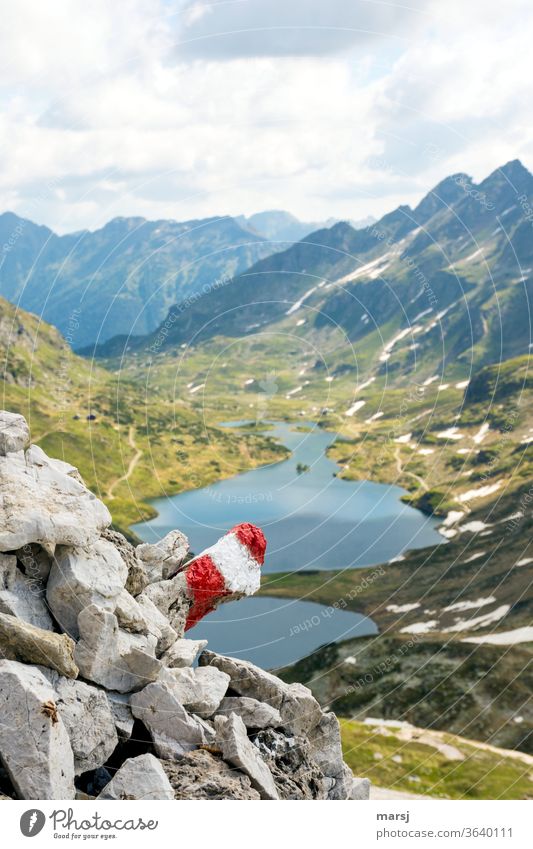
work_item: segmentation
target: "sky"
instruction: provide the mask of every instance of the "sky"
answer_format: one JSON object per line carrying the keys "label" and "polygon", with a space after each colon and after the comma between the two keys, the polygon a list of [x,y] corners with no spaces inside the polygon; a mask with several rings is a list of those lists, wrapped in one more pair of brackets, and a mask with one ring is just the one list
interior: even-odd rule
{"label": "sky", "polygon": [[250,214],[266,209],[286,209],[306,221],[378,216],[403,203],[415,204],[435,183],[452,173],[465,172],[479,180],[512,158],[533,169],[533,123],[530,91],[533,8],[528,0],[407,0],[403,3],[366,0],[129,0],[119,2],[71,0],[1,0],[3,25],[0,31],[0,211],[10,210],[61,232],[97,228],[113,217],[134,215],[182,220],[225,214]]}

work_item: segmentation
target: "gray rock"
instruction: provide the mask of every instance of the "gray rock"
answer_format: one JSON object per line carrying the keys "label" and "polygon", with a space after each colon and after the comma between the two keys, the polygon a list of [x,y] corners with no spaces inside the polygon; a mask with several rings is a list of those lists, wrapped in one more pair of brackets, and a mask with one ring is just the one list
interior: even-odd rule
{"label": "gray rock", "polygon": [[187,537],[178,530],[173,530],[162,539],[154,544],[143,543],[136,547],[136,554],[143,563],[150,582],[165,580],[175,573],[184,561],[189,551],[189,543]]}
{"label": "gray rock", "polygon": [[[116,598],[114,613],[117,618],[120,627],[133,633],[139,633],[146,634],[155,632],[150,627],[137,600],[123,587]],[[159,638],[161,634],[157,628],[155,635]]]}
{"label": "gray rock", "polygon": [[75,795],[74,778],[74,759],[68,733],[54,701],[55,695],[50,684],[39,670],[10,660],[1,660],[0,665],[0,756],[19,797],[28,800],[39,799],[64,800],[73,799]]}
{"label": "gray rock", "polygon": [[144,754],[125,761],[111,781],[98,796],[98,800],[165,800],[174,799],[174,791],[164,770],[157,758],[150,754]]}
{"label": "gray rock", "polygon": [[162,663],[169,667],[174,668],[188,667],[192,666],[197,656],[207,645],[207,640],[193,640],[182,638],[175,641],[171,647],[165,652],[161,658]]}
{"label": "gray rock", "polygon": [[351,789],[348,798],[351,800],[369,800],[370,796],[370,782],[368,778],[354,777]]}
{"label": "gray rock", "polygon": [[128,570],[128,575],[125,587],[128,592],[135,597],[145,588],[149,581],[143,565],[139,558],[137,557],[135,548],[123,535],[111,528],[106,528],[102,533],[102,538],[112,543],[119,552]]}
{"label": "gray rock", "polygon": [[231,800],[260,800],[259,793],[252,788],[249,777],[243,773],[227,764],[221,757],[203,749],[197,749],[182,756],[176,761],[162,760],[161,764],[167,775],[174,790],[174,798],[178,800],[196,799]]}
{"label": "gray rock", "polygon": [[309,739],[312,757],[326,777],[331,779],[330,786],[326,797],[330,799],[343,800],[350,798],[352,783],[352,773],[343,761],[343,757],[339,723],[334,713],[323,713],[321,720],[309,733]]}
{"label": "gray rock", "polygon": [[147,623],[149,633],[153,634],[157,640],[157,646],[156,653],[160,655],[172,646],[177,638],[177,634],[170,624],[167,618],[143,592],[137,598],[139,608]]}
{"label": "gray rock", "polygon": [[171,759],[199,746],[213,743],[215,735],[213,729],[201,719],[188,713],[177,698],[172,688],[166,682],[158,681],[147,686],[141,691],[132,695],[130,699],[130,705],[134,716],[142,721],[151,734],[157,754],[162,758]]}
{"label": "gray rock", "polygon": [[70,678],[76,678],[79,671],[74,659],[75,643],[69,636],[38,628],[10,615],[0,613],[0,643],[4,657],[12,660],[49,667]]}
{"label": "gray rock", "polygon": [[53,630],[53,622],[44,598],[45,588],[41,581],[28,578],[17,566],[17,558],[12,555],[0,554],[0,612],[15,616],[39,628]]}
{"label": "gray rock", "polygon": [[76,775],[96,769],[106,762],[118,744],[118,739],[114,718],[106,695],[103,691],[81,681],[70,680],[53,672],[42,670],[54,689],[56,706],[67,730],[74,756],[74,766]]}
{"label": "gray rock", "polygon": [[129,703],[129,695],[111,691],[107,691],[107,697],[114,719],[116,729],[120,740],[123,741],[128,740],[132,734],[134,724],[134,720]]}
{"label": "gray rock", "polygon": [[84,608],[94,604],[113,613],[119,595],[124,586],[127,576],[127,568],[116,548],[108,541],[99,538],[93,545],[83,548],[59,548],[52,566],[47,586],[47,600],[56,619],[63,628],[75,638],[79,637],[78,622],[78,615]]}
{"label": "gray rock", "polygon": [[46,582],[49,576],[52,564],[52,560],[42,547],[37,544],[28,544],[15,552],[18,561],[22,564],[25,575],[31,580]]}
{"label": "gray rock", "polygon": [[64,465],[51,460],[35,445],[27,451],[0,456],[0,551],[15,551],[31,543],[39,544],[51,555],[58,544],[83,547],[96,541],[103,529],[112,522],[107,507],[76,478],[75,474],[65,472]]}
{"label": "gray rock", "polygon": [[216,710],[217,714],[229,716],[233,712],[242,719],[247,728],[260,729],[271,727],[275,728],[282,725],[282,719],[279,711],[273,708],[268,704],[249,697],[224,697]]}
{"label": "gray rock", "polygon": [[295,736],[282,730],[267,728],[256,733],[252,739],[272,773],[280,798],[287,800],[301,800],[326,799],[328,791],[333,782],[325,777],[311,756],[309,743],[306,737]]}
{"label": "gray rock", "polygon": [[75,648],[75,659],[83,677],[109,689],[121,692],[130,692],[145,686],[149,682],[154,681],[159,675],[162,665],[155,657],[155,638],[150,635],[131,634],[120,629],[115,615],[91,604],[78,615],[78,624],[80,639]]}
{"label": "gray rock", "polygon": [[300,684],[287,684],[280,679],[247,661],[218,655],[206,650],[201,656],[199,662],[201,666],[214,666],[230,675],[231,686],[239,695],[251,697],[266,703],[280,712],[283,725],[295,733],[306,733],[320,721],[322,716],[321,708],[309,689]]}
{"label": "gray rock", "polygon": [[168,620],[179,638],[183,637],[187,617],[192,601],[189,597],[185,575],[179,573],[171,579],[159,581],[148,585],[142,594],[150,600]]}
{"label": "gray rock", "polygon": [[230,680],[229,676],[214,667],[193,668],[191,667],[166,669],[165,681],[170,685],[178,701],[190,712],[207,719],[215,713],[227,691]]}
{"label": "gray rock", "polygon": [[228,717],[219,716],[215,718],[216,740],[216,745],[221,749],[224,760],[241,770],[249,776],[252,786],[259,792],[261,799],[280,799],[277,791],[271,771],[262,758],[257,748],[248,738],[245,725],[240,717],[232,714]]}
{"label": "gray rock", "polygon": [[17,414],[6,411],[0,411],[0,454],[4,456],[9,453],[21,451],[29,444],[30,438],[29,428],[25,419],[22,415]]}

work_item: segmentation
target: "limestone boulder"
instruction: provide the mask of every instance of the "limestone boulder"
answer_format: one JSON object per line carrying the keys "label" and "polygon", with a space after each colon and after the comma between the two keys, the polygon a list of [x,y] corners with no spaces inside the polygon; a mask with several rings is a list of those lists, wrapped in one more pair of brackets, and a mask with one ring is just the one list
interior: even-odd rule
{"label": "limestone boulder", "polygon": [[127,568],[118,551],[110,542],[100,539],[93,544],[84,548],[61,547],[57,550],[47,584],[46,596],[51,610],[62,628],[76,639],[79,637],[78,616],[83,609],[91,605],[96,605],[105,610],[114,611],[117,601],[127,579]]}
{"label": "limestone boulder", "polygon": [[30,579],[17,567],[17,558],[13,555],[0,554],[0,612],[15,616],[39,628],[53,630],[53,623],[45,599],[45,585],[40,579]]}
{"label": "limestone boulder", "polygon": [[193,640],[182,638],[176,640],[170,648],[162,655],[161,659],[162,663],[171,668],[185,667],[189,667],[193,665],[199,653],[204,650],[207,645],[207,640]]}
{"label": "limestone boulder", "polygon": [[157,640],[156,654],[159,656],[171,647],[177,639],[177,633],[171,625],[167,617],[155,605],[147,595],[143,592],[136,599],[140,610],[147,624],[148,632],[155,636]]}
{"label": "limestone boulder", "polygon": [[15,551],[29,544],[38,544],[49,554],[53,554],[56,545],[83,547],[93,543],[111,522],[111,517],[107,508],[78,478],[76,472],[65,471],[66,464],[50,460],[41,449],[33,446],[25,452],[10,453],[0,457],[0,551]]}
{"label": "limestone boulder", "polygon": [[79,670],[74,659],[75,643],[69,636],[38,628],[16,617],[0,613],[0,644],[4,658],[21,662],[45,666],[56,670],[61,674],[70,678],[76,678]]}
{"label": "limestone boulder", "polygon": [[131,634],[120,629],[115,615],[93,604],[85,608],[78,616],[78,626],[80,637],[75,649],[75,660],[83,677],[108,689],[124,693],[139,689],[157,678],[163,665],[155,656],[156,638],[150,635]]}
{"label": "limestone boulder", "polygon": [[192,668],[191,667],[166,669],[164,679],[169,685],[178,700],[188,711],[204,718],[212,716],[217,710],[227,691],[230,680],[229,675],[213,667]]}
{"label": "limestone boulder", "polygon": [[76,775],[96,769],[104,765],[118,744],[118,738],[113,714],[105,692],[84,682],[68,679],[55,673],[43,670],[43,673],[54,689],[56,706],[67,730],[74,756],[74,767]]}
{"label": "limestone boulder", "polygon": [[128,575],[125,587],[128,592],[135,597],[142,592],[148,583],[148,577],[141,560],[137,556],[135,547],[120,533],[111,528],[105,528],[102,532],[102,538],[112,543],[119,552],[128,570]]}
{"label": "limestone boulder", "polygon": [[179,638],[183,638],[188,614],[192,603],[188,590],[186,578],[184,574],[179,573],[172,578],[149,584],[143,592],[143,596],[147,597],[154,604],[170,623]]}
{"label": "limestone boulder", "polygon": [[19,798],[29,800],[39,799],[62,800],[73,799],[75,795],[74,778],[74,758],[67,730],[56,706],[54,690],[43,674],[36,669],[11,660],[0,660],[0,756]]}
{"label": "limestone boulder", "polygon": [[107,699],[113,715],[116,730],[120,741],[125,741],[131,738],[134,724],[134,719],[129,702],[129,694],[112,691],[107,691]]}
{"label": "limestone boulder", "polygon": [[137,546],[136,551],[137,556],[142,562],[150,582],[165,580],[173,575],[184,562],[189,550],[189,543],[187,537],[178,530],[173,530],[155,544],[144,543]]}
{"label": "limestone boulder", "polygon": [[160,762],[152,754],[146,754],[127,759],[98,796],[98,800],[167,800],[174,799],[174,791],[166,774]]}
{"label": "limestone boulder", "polygon": [[318,765],[313,759],[308,740],[305,736],[297,736],[281,729],[266,728],[252,735],[252,740],[266,762],[272,774],[280,798],[287,800],[301,800],[326,799],[332,782],[323,775]]}
{"label": "limestone boulder", "polygon": [[201,666],[213,666],[229,675],[232,689],[240,695],[250,697],[267,704],[279,711],[283,725],[295,733],[306,733],[320,722],[323,714],[321,708],[309,689],[300,684],[287,684],[277,677],[247,661],[223,656],[206,650],[201,656],[199,662]]}
{"label": "limestone boulder", "polygon": [[248,729],[262,729],[271,727],[276,728],[283,724],[281,715],[278,710],[272,707],[268,704],[249,697],[230,697],[223,698],[216,710],[216,714],[228,716],[233,713],[240,717]]}
{"label": "limestone boulder", "polygon": [[14,553],[22,567],[24,574],[30,579],[34,581],[41,581],[46,582],[50,573],[52,562],[51,558],[42,547],[37,544],[28,544]]}
{"label": "limestone boulder", "polygon": [[196,748],[201,745],[208,745],[214,742],[215,734],[213,728],[199,717],[189,714],[177,697],[170,685],[162,681],[158,681],[147,686],[142,690],[133,694],[130,699],[130,705],[134,716],[142,721],[151,734],[156,752],[160,758],[172,759]]}
{"label": "limestone boulder", "polygon": [[6,411],[0,411],[0,455],[5,455],[9,453],[18,452],[22,450],[29,444],[30,438],[29,428],[25,419],[22,415]]}
{"label": "limestone boulder", "polygon": [[223,759],[249,776],[252,787],[257,790],[261,798],[271,800],[280,799],[270,769],[262,758],[257,748],[248,738],[246,728],[241,718],[232,713],[229,717],[219,716],[215,717],[216,745],[221,750]]}
{"label": "limestone boulder", "polygon": [[161,764],[167,775],[174,791],[174,798],[180,800],[184,799],[237,800],[259,800],[261,795],[252,787],[249,777],[245,774],[226,763],[221,756],[202,749],[198,749],[185,754],[176,761],[162,760]]}
{"label": "limestone boulder", "polygon": [[319,723],[314,726],[309,733],[308,737],[311,749],[312,758],[319,767],[322,773],[330,780],[327,799],[344,800],[350,798],[352,787],[352,773],[343,760],[339,721],[333,712],[323,713]]}

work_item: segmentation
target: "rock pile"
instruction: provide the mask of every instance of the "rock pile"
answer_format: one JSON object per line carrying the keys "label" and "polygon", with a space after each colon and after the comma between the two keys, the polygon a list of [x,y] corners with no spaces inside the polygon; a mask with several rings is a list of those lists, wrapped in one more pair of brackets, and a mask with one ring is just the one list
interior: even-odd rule
{"label": "rock pile", "polygon": [[156,544],[135,547],[110,527],[111,517],[106,507],[86,488],[76,468],[50,457],[29,442],[29,431],[23,416],[0,412],[0,796],[23,799],[344,799],[368,797],[368,781],[355,780],[342,758],[338,721],[332,713],[324,713],[308,689],[298,684],[289,685],[251,663],[206,651],[206,641],[186,639],[185,632],[219,603],[249,595],[258,589],[266,542],[259,528],[241,524],[198,558],[188,559],[188,540],[176,530]]}

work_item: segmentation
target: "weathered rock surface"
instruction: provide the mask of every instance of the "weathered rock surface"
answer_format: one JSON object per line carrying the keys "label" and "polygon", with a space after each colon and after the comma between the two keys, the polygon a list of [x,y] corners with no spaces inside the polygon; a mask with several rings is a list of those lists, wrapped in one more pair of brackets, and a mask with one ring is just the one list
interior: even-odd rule
{"label": "weathered rock surface", "polygon": [[[114,612],[120,627],[133,633],[143,633],[141,634],[155,633],[151,629],[137,600],[123,587],[116,598]],[[159,639],[161,632],[157,628],[155,634]]]}
{"label": "weathered rock surface", "polygon": [[149,581],[143,565],[137,556],[135,547],[120,533],[111,528],[105,528],[102,532],[102,538],[112,543],[118,551],[127,567],[128,571],[128,575],[125,587],[128,592],[135,597],[146,587]]}
{"label": "weathered rock surface", "polygon": [[144,754],[125,761],[109,784],[104,788],[97,798],[101,800],[164,800],[174,799],[174,791],[166,774],[160,762],[152,754]]}
{"label": "weathered rock surface", "polygon": [[71,680],[49,671],[43,670],[43,673],[54,689],[57,709],[66,727],[74,756],[74,766],[76,775],[96,769],[106,763],[118,743],[118,739],[114,717],[104,691],[80,681]]}
{"label": "weathered rock surface", "polygon": [[75,638],[79,637],[78,622],[78,615],[84,608],[94,604],[113,613],[117,599],[127,579],[127,568],[116,548],[108,541],[99,538],[93,545],[83,548],[59,548],[52,566],[47,586],[47,600],[56,619],[63,628]]}
{"label": "weathered rock surface", "polygon": [[187,537],[178,530],[173,530],[162,539],[154,544],[143,543],[136,547],[136,554],[142,562],[150,582],[165,580],[173,575],[183,563],[189,551],[189,543]]}
{"label": "weathered rock surface", "polygon": [[177,699],[188,711],[204,718],[208,718],[216,712],[223,698],[227,691],[230,680],[230,676],[214,667],[202,667],[200,668],[177,668],[167,669],[164,680],[168,683]]}
{"label": "weathered rock surface", "polygon": [[85,546],[97,540],[102,530],[111,523],[111,517],[107,508],[77,479],[60,468],[39,449],[34,446],[27,451],[0,456],[0,551],[14,551],[32,543],[40,544],[49,554],[53,554],[56,545]]}
{"label": "weathered rock surface", "polygon": [[28,444],[30,440],[30,432],[26,421],[22,415],[17,414],[6,411],[0,411],[0,454],[5,456],[6,454],[23,450]]}
{"label": "weathered rock surface", "polygon": [[193,640],[182,638],[175,641],[171,647],[161,656],[161,661],[167,666],[173,668],[192,666],[198,655],[207,645],[207,640]]}
{"label": "weathered rock surface", "polygon": [[56,633],[38,628],[10,615],[0,613],[0,644],[4,658],[22,662],[46,666],[56,670],[67,677],[76,678],[79,671],[74,659],[74,642],[68,635]]}
{"label": "weathered rock surface", "polygon": [[139,692],[131,695],[130,704],[133,715],[142,721],[151,734],[157,754],[162,758],[172,759],[200,746],[213,743],[215,736],[214,730],[205,722],[198,717],[188,713],[176,696],[171,686],[164,682],[159,681],[149,685]]}
{"label": "weathered rock surface", "polygon": [[306,733],[318,723],[322,716],[321,708],[309,689],[300,684],[287,684],[280,679],[249,662],[216,654],[206,650],[201,656],[199,662],[201,666],[214,666],[230,675],[231,688],[241,695],[250,697],[266,703],[280,712],[283,724],[296,733]]}
{"label": "weathered rock surface", "polygon": [[14,553],[21,564],[25,575],[31,580],[44,582],[48,579],[52,564],[52,559],[39,544],[28,544]]}
{"label": "weathered rock surface", "polygon": [[56,706],[54,690],[40,671],[14,661],[2,660],[0,664],[0,756],[19,797],[23,799],[73,799],[75,794],[74,781],[74,759],[68,733]]}
{"label": "weathered rock surface", "polygon": [[309,734],[309,739],[312,757],[326,777],[330,779],[330,786],[326,798],[339,800],[350,798],[353,776],[351,771],[343,761],[339,722],[333,711],[322,715],[319,723],[315,725]]}
{"label": "weathered rock surface", "polygon": [[312,756],[307,738],[294,736],[282,730],[275,730],[270,728],[258,732],[253,738],[254,745],[258,748],[262,756],[268,765],[271,772],[280,797],[287,800],[326,799],[331,783],[323,774]]}
{"label": "weathered rock surface", "polygon": [[368,778],[362,778],[354,777],[349,797],[350,800],[368,800],[370,797],[370,782]]}
{"label": "weathered rock surface", "polygon": [[124,741],[130,738],[133,731],[134,719],[129,702],[130,697],[129,694],[123,694],[113,691],[108,691],[107,696],[109,704],[114,720],[117,733],[120,740]]}
{"label": "weathered rock surface", "polygon": [[221,756],[202,749],[198,749],[185,754],[175,761],[162,760],[161,764],[173,787],[175,799],[252,800],[260,800],[260,795],[252,786],[248,776],[226,763]]}
{"label": "weathered rock surface", "polygon": [[42,581],[28,578],[17,566],[17,558],[12,555],[0,554],[0,612],[16,616],[37,627],[52,630],[54,625],[45,600],[45,587]]}
{"label": "weathered rock surface", "polygon": [[260,702],[255,699],[248,697],[224,697],[216,710],[216,714],[228,716],[232,713],[234,713],[241,718],[248,729],[262,729],[270,727],[276,728],[282,725],[282,719],[279,711],[264,702]]}
{"label": "weathered rock surface", "polygon": [[128,692],[139,689],[157,678],[163,665],[154,657],[156,639],[150,635],[131,634],[120,630],[115,615],[93,604],[85,608],[78,616],[78,624],[80,639],[75,648],[75,659],[83,677],[109,689],[121,692]]}
{"label": "weathered rock surface", "polygon": [[143,592],[143,596],[148,598],[170,623],[178,638],[182,638],[184,634],[189,610],[192,602],[188,592],[186,576],[182,574],[178,574],[171,579],[150,583]]}
{"label": "weathered rock surface", "polygon": [[155,605],[145,593],[141,593],[136,600],[140,610],[147,624],[148,632],[156,637],[157,643],[156,654],[160,655],[172,646],[175,642],[177,638],[177,634],[170,624],[167,618]]}
{"label": "weathered rock surface", "polygon": [[248,738],[245,725],[240,717],[232,713],[229,717],[219,716],[215,718],[216,738],[216,744],[221,749],[224,760],[241,770],[249,776],[252,785],[258,792],[261,798],[273,800],[279,797],[271,771],[260,755],[258,750]]}

